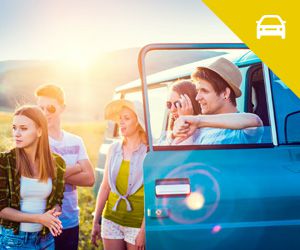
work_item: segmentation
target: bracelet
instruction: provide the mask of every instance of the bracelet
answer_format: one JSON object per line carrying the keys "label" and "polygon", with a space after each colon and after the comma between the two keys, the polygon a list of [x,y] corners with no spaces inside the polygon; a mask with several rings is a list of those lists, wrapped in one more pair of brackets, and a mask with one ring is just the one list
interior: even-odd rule
{"label": "bracelet", "polygon": [[102,217],[100,217],[98,221],[98,224],[101,225],[102,221]]}

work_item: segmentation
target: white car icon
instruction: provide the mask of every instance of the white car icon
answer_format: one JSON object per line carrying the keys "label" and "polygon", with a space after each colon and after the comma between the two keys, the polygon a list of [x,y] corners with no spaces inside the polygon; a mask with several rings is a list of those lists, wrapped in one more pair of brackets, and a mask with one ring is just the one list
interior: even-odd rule
{"label": "white car icon", "polygon": [[286,31],[285,25],[286,21],[283,21],[281,17],[278,15],[263,15],[260,19],[259,21],[256,21],[257,25],[257,39],[259,39],[263,36],[281,36],[282,39],[285,39]]}

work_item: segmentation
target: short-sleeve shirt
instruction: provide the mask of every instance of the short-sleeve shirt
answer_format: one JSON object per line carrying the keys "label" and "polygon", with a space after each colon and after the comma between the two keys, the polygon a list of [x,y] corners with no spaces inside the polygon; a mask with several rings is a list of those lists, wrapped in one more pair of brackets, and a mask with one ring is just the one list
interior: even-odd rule
{"label": "short-sleeve shirt", "polygon": [[259,127],[243,129],[230,129],[212,128],[204,127],[206,128],[201,128],[196,130],[197,136],[194,141],[194,144],[208,145],[215,144],[250,144],[261,143],[262,137],[264,131],[264,127]]}
{"label": "short-sleeve shirt", "polygon": [[[53,139],[54,138],[49,137],[49,141],[51,149],[54,153],[59,154],[65,161],[67,166],[74,166],[79,160],[83,160],[88,159],[88,156],[82,139],[78,136],[68,132],[63,131],[63,136],[62,140],[58,141]],[[71,185],[66,183],[65,188],[63,201],[62,208],[62,214],[60,217],[64,229],[76,227],[79,223],[79,217],[78,196],[76,186]]]}

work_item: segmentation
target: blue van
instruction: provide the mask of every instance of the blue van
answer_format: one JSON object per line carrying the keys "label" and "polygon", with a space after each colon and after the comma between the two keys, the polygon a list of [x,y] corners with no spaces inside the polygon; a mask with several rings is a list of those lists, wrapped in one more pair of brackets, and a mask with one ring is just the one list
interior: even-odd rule
{"label": "blue van", "polygon": [[[141,49],[138,62],[142,87],[138,81],[119,87],[119,98],[137,98],[143,99],[149,147],[149,151],[144,162],[146,250],[184,249],[299,249],[300,243],[300,99],[253,53],[243,44],[150,44]],[[243,77],[241,88],[243,95],[237,99],[238,111],[256,113],[263,120],[264,130],[262,141],[256,144],[204,145],[159,145],[158,140],[166,131],[168,119],[168,110],[164,107],[169,86],[177,79],[189,79],[191,74],[197,66],[203,65],[221,56],[231,60],[239,67]],[[176,50],[180,58],[183,52],[200,54],[191,58],[191,62],[176,67],[168,68],[176,58]],[[154,67],[152,57],[166,64],[167,69],[155,74],[149,74]],[[207,56],[201,57],[201,53]],[[167,59],[169,52],[170,60]]]}

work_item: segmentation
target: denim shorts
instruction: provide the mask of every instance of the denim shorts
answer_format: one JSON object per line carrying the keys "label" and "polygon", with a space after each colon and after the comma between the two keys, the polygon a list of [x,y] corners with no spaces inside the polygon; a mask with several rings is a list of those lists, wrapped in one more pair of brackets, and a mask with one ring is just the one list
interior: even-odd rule
{"label": "denim shorts", "polygon": [[0,250],[4,250],[8,249],[13,250],[30,249],[35,250],[53,250],[55,249],[54,244],[54,239],[50,232],[47,236],[41,237],[38,232],[32,232],[34,233],[26,232],[21,232],[21,231],[16,235],[14,234],[12,229],[8,229],[1,226],[0,227]]}

